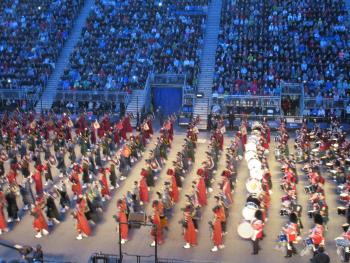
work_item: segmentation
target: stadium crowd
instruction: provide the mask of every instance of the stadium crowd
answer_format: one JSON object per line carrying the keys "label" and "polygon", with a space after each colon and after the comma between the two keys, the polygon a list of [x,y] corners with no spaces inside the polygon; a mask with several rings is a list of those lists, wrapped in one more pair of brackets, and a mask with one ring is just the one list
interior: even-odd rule
{"label": "stadium crowd", "polygon": [[303,83],[305,97],[313,98],[318,108],[327,100],[331,98],[335,103],[348,99],[350,94],[349,71],[349,65],[347,61],[349,57],[349,36],[346,29],[346,21],[347,13],[344,1],[320,1],[314,0],[282,1],[249,1],[241,0],[236,2],[224,1],[221,20],[221,30],[219,36],[219,44],[217,50],[213,92],[220,94],[249,95],[262,95],[266,96],[279,95],[281,91],[281,81]]}
{"label": "stadium crowd", "polygon": [[0,29],[1,33],[0,48],[0,87],[3,89],[16,89],[21,88],[33,92],[39,91],[43,89],[47,83],[48,77],[55,67],[55,62],[63,45],[65,40],[67,39],[75,18],[84,1],[82,0],[60,0],[50,1],[46,0],[38,1],[12,1],[6,0],[0,2]]}
{"label": "stadium crowd", "polygon": [[[121,1],[114,4],[108,1],[98,0],[87,21],[86,26],[83,30],[80,41],[70,59],[70,67],[66,69],[62,78],[61,90],[114,90],[130,92],[134,89],[143,89],[148,75],[152,70],[156,73],[186,73],[191,84],[199,70],[199,58],[203,36],[203,30],[205,23],[205,15],[176,15],[172,10],[179,10],[188,8],[190,1],[165,1],[161,2],[137,1]],[[199,0],[190,5],[196,5],[207,4],[207,1]]]}

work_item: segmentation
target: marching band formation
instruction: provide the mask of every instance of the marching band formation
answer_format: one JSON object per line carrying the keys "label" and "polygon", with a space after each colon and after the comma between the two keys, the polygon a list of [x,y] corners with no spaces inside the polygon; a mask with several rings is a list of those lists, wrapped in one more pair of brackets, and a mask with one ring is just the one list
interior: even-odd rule
{"label": "marching band formation", "polygon": [[[40,238],[51,233],[57,225],[64,221],[68,210],[75,220],[76,239],[81,240],[90,236],[94,228],[101,220],[106,205],[126,178],[133,165],[143,157],[146,146],[154,135],[152,123],[154,116],[149,116],[142,122],[138,131],[134,133],[130,123],[131,115],[114,122],[108,114],[98,121],[90,122],[84,113],[74,121],[66,113],[60,117],[48,114],[36,119],[32,113],[5,114],[1,120],[0,139],[1,150],[0,159],[0,235],[15,227],[28,210],[33,217],[34,236]],[[119,225],[121,245],[130,241],[130,230],[134,224],[135,216],[144,217],[143,223],[150,223],[150,246],[160,245],[166,242],[169,220],[172,216],[175,207],[179,202],[186,178],[192,173],[190,192],[185,193],[185,204],[182,210],[183,248],[188,249],[198,245],[198,234],[203,212],[209,204],[208,199],[212,198],[215,204],[212,209],[213,217],[209,223],[213,253],[224,248],[224,238],[229,230],[227,225],[238,173],[236,163],[244,158],[249,170],[249,177],[245,183],[247,194],[246,203],[242,211],[242,220],[236,230],[242,239],[251,240],[254,255],[258,254],[260,249],[259,243],[265,236],[264,229],[271,205],[272,181],[268,161],[270,138],[270,129],[266,121],[253,123],[249,128],[247,120],[243,118],[237,133],[232,137],[228,147],[224,148],[224,119],[218,119],[205,152],[205,159],[193,173],[199,133],[197,126],[200,120],[196,118],[190,123],[181,149],[176,155],[171,167],[167,166],[165,173],[166,179],[160,190],[154,191],[161,172],[166,166],[174,137],[175,116],[170,116],[162,125],[138,178],[117,203],[116,221]],[[326,183],[336,182],[340,201],[338,213],[346,216],[347,222],[343,226],[344,233],[335,241],[343,261],[349,261],[350,233],[350,178],[348,173],[350,169],[349,142],[339,124],[334,119],[329,129],[320,129],[316,123],[310,131],[305,122],[295,135],[294,151],[289,152],[289,137],[285,121],[282,119],[275,141],[275,155],[281,166],[281,188],[284,194],[281,198],[280,216],[287,216],[288,220],[278,237],[280,246],[286,248],[285,258],[297,253],[296,244],[302,240],[305,246],[300,255],[312,250],[315,257],[322,255],[327,231],[328,211],[324,187]],[[305,193],[308,197],[307,215],[315,221],[306,238],[302,238],[303,225],[301,218],[303,207],[298,202],[296,185],[305,182]],[[218,160],[225,153],[226,165],[218,174]],[[217,186],[221,190],[215,195],[210,195]],[[152,212],[146,215],[148,203]],[[298,173],[297,164],[301,167]],[[248,136],[248,128],[252,129]]]}

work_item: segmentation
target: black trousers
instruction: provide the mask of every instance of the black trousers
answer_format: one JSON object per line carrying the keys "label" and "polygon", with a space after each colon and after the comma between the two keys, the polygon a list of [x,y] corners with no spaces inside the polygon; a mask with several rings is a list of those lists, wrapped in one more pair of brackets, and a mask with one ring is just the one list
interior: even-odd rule
{"label": "black trousers", "polygon": [[287,251],[287,256],[292,256],[292,254],[297,254],[296,248],[294,246],[293,242],[289,242],[289,245]]}
{"label": "black trousers", "polygon": [[252,240],[253,248],[253,254],[258,254],[260,248],[259,245],[259,240],[258,238],[254,240]]}

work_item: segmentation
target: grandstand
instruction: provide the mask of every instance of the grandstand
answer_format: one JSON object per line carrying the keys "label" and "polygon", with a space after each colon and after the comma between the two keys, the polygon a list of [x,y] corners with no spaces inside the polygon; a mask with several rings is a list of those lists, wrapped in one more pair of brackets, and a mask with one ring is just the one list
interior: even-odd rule
{"label": "grandstand", "polygon": [[[151,115],[160,122],[155,125],[158,129],[168,117],[176,116],[178,127],[174,148],[181,149],[185,133],[183,129],[198,117],[202,121],[196,126],[202,131],[210,131],[222,116],[227,127],[232,121],[235,132],[240,122],[247,118],[249,123],[266,118],[272,128],[278,129],[280,119],[285,118],[289,128],[300,128],[304,118],[326,125],[336,117],[347,129],[350,122],[350,1],[344,0],[92,0],[1,0],[0,8],[0,116],[4,118],[22,113],[29,122],[36,118],[38,125],[31,130],[39,129],[48,117],[54,116],[60,128],[66,124],[69,115],[75,123],[83,115],[88,116],[89,128],[94,120],[103,121],[110,115],[112,126],[110,131],[106,131],[112,140],[113,127],[119,125],[129,113],[132,117],[131,124],[139,132],[144,121]],[[56,260],[68,260],[71,254],[74,262],[85,262],[90,254],[103,258],[104,252],[116,260],[121,254],[115,236],[107,236],[114,226],[100,228],[86,245],[70,246],[63,237],[70,231],[63,227],[57,231],[61,236],[56,240],[53,235],[47,238],[45,249],[54,254],[56,242],[64,244],[58,250],[60,255],[52,256]],[[185,262],[189,260],[227,262],[233,257],[231,251],[218,257],[206,254],[210,244],[199,248],[192,254],[173,248],[181,239],[170,232],[170,242],[159,253],[164,262]],[[3,237],[10,243],[19,243],[18,236],[24,232],[23,241],[32,243],[37,241],[25,232],[31,225],[28,219]],[[133,255],[141,262],[149,262],[138,255],[154,254],[153,248],[143,249],[144,241],[139,239],[127,251],[130,262],[135,262]],[[202,137],[196,159],[205,162],[204,156],[211,140],[210,133]],[[115,210],[116,195],[106,213],[109,219],[103,219],[110,225],[115,222],[111,220]],[[18,152],[24,139],[19,136],[15,144],[9,144],[5,151],[15,148]],[[17,253],[0,248],[0,258],[13,257]],[[0,126],[1,141],[12,140],[7,130]],[[233,134],[225,135],[225,147],[229,147]],[[141,164],[135,164],[131,171],[139,176]],[[123,189],[134,187],[130,175]],[[209,238],[208,230],[200,239],[202,244]],[[264,263],[272,249],[258,259]],[[143,236],[148,235],[149,229],[145,226],[140,231]],[[162,132],[156,132],[154,138],[150,138],[151,146]],[[104,247],[99,242],[106,236],[109,244]],[[179,220],[183,210],[179,209],[175,211]],[[301,258],[290,262],[307,262],[306,258]],[[238,245],[233,250],[239,254],[242,245]],[[274,162],[273,167],[276,173],[281,169]],[[206,210],[203,219],[212,220]],[[19,122],[9,123],[10,128],[16,127]],[[240,163],[239,167],[246,172],[246,166]],[[336,251],[333,245],[331,255],[335,257]],[[280,262],[279,258],[272,258],[270,262]],[[72,143],[77,143],[71,138],[63,138]],[[226,166],[225,160],[221,160],[220,167]],[[148,157],[140,155],[140,159],[148,161]],[[230,246],[240,240],[233,238]],[[252,257],[243,262],[255,262]],[[169,162],[177,160],[172,154]],[[79,149],[85,144],[79,140]],[[72,129],[79,129],[78,125],[72,125]],[[118,192],[118,198],[126,194]],[[239,224],[236,216],[233,224]],[[238,205],[242,205],[242,200],[238,199]],[[69,239],[75,239],[70,232]],[[328,187],[329,193],[335,189]],[[147,150],[154,149],[147,145]],[[98,249],[93,245],[99,243]],[[88,141],[92,138],[81,138]],[[15,130],[24,129],[19,126]],[[196,163],[195,168],[201,167]]]}

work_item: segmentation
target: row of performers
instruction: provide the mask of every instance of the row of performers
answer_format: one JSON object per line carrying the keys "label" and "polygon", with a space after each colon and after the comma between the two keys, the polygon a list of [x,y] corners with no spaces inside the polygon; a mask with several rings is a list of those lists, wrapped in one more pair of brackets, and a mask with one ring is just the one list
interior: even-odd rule
{"label": "row of performers", "polygon": [[[296,185],[298,182],[298,176],[296,166],[296,160],[294,154],[288,154],[288,150],[282,154],[282,155],[280,159],[283,174],[281,187],[285,194],[281,199],[282,203],[282,207],[280,212],[281,216],[288,215],[289,217],[289,222],[282,228],[282,233],[279,237],[279,241],[286,244],[287,248],[287,253],[284,257],[292,257],[292,255],[298,253],[294,245],[303,238],[300,236],[303,225],[301,220],[302,206],[297,201]],[[308,213],[311,218],[314,218],[315,225],[310,231],[309,237],[305,240],[307,245],[313,248],[314,252],[316,252],[319,246],[324,246],[324,225],[328,220],[328,207],[325,201],[324,191],[323,189],[325,181],[323,177],[321,176],[317,166],[314,166],[312,160],[303,168],[307,175],[309,181],[309,185],[305,187],[305,194],[308,194],[309,198],[309,208]],[[284,140],[290,136],[286,136],[285,122],[281,122],[280,134],[279,139],[276,143],[287,145],[289,140]]]}
{"label": "row of performers", "polygon": [[[152,228],[151,234],[153,239],[152,246],[154,246],[156,241],[160,244],[164,242],[164,231],[167,225],[167,220],[171,214],[174,205],[178,202],[179,192],[182,188],[184,177],[195,157],[185,160],[180,157],[185,156],[190,156],[193,154],[187,154],[189,148],[192,152],[196,147],[196,137],[189,134],[184,146],[182,153],[178,153],[179,158],[174,164],[174,168],[168,169],[167,173],[170,177],[170,181],[165,183],[163,193],[157,193],[157,199],[152,202],[153,213],[149,220],[157,227]],[[189,248],[197,245],[197,233],[203,207],[207,206],[207,194],[210,193],[212,177],[216,170],[217,161],[214,160],[210,153],[212,150],[216,157],[220,150],[220,142],[217,138],[217,136],[213,136],[213,139],[210,145],[210,151],[207,151],[207,161],[203,162],[203,167],[197,170],[197,174],[199,177],[198,181],[193,181],[190,194],[186,194],[186,205],[183,209],[183,220],[180,222],[184,229],[183,235],[185,242],[184,248]],[[220,221],[220,231],[215,231],[221,235],[213,235],[214,244],[218,244],[222,247],[222,226],[225,232],[225,217],[227,208],[229,201],[224,202],[224,191],[228,194],[232,203],[231,187],[228,172],[226,171],[221,187],[223,192],[220,196],[216,196],[216,201],[220,209],[214,208],[216,227]],[[128,238],[128,228],[126,223],[128,216],[124,213],[132,208],[135,213],[135,200],[126,207],[131,207],[126,210],[124,205],[120,206],[118,217],[124,223],[120,226],[122,233],[122,243],[125,243]],[[134,191],[132,195],[134,200],[138,193]],[[121,201],[119,204],[125,203],[128,204],[127,197],[125,202]],[[188,161],[186,168],[182,165]],[[190,125],[189,133],[190,129],[197,130]]]}
{"label": "row of performers", "polygon": [[[161,245],[164,241],[164,232],[167,228],[167,221],[171,214],[173,207],[179,200],[179,192],[182,188],[183,181],[187,173],[190,169],[195,160],[194,155],[196,147],[198,129],[196,128],[197,122],[195,121],[189,125],[187,136],[184,140],[181,151],[176,154],[176,159],[173,163],[173,168],[168,168],[167,173],[169,179],[165,181],[163,191],[157,192],[156,198],[152,203],[153,212],[149,219],[149,220],[153,225],[151,232],[152,240],[151,246],[155,246],[156,242]],[[124,244],[129,240],[129,227],[128,222],[130,213],[139,213],[144,214],[145,205],[151,201],[150,190],[155,187],[155,182],[157,178],[157,174],[163,166],[163,160],[154,159],[155,164],[142,169],[140,174],[141,176],[140,180],[134,182],[134,187],[132,191],[127,191],[125,197],[117,201],[118,212],[115,218],[116,218],[120,225],[119,228],[120,229],[121,243]],[[158,170],[152,169],[157,166]]]}
{"label": "row of performers", "polygon": [[[77,164],[73,165],[72,173],[68,178],[72,185],[72,190],[74,194],[74,199],[78,199],[80,200],[85,188],[87,189],[84,195],[88,207],[84,205],[82,210],[77,204],[76,208],[77,212],[73,214],[80,215],[79,211],[84,211],[89,215],[93,215],[95,210],[102,207],[97,204],[102,200],[107,199],[110,195],[110,189],[117,187],[117,179],[116,172],[117,164],[121,165],[122,162],[119,162],[117,157],[117,162],[110,160],[110,166],[105,163],[105,168],[98,169],[99,173],[97,177],[93,178],[89,172],[88,166],[89,168],[88,162],[83,162],[82,166]],[[34,174],[26,178],[18,184],[15,175],[14,180],[10,180],[5,184],[11,186],[7,192],[5,200],[6,202],[9,221],[19,220],[18,213],[15,190],[17,185],[18,187],[23,199],[24,209],[28,209],[29,207],[33,207],[37,204],[31,189],[31,178],[35,183],[35,188],[38,198],[43,197],[44,189],[42,179],[44,171],[48,169],[43,165],[36,165],[36,170]],[[52,189],[49,196],[53,196],[57,193],[60,195],[60,203],[62,207],[62,212],[68,208],[69,208],[70,201],[67,193],[66,180],[62,180],[60,184],[56,187],[57,192]],[[52,207],[56,204],[51,199],[47,199],[52,201],[46,202],[44,203],[47,207],[47,216],[50,222],[54,222],[58,223],[59,218],[56,207]],[[44,223],[42,228],[38,228],[35,222],[35,228],[37,232],[37,237],[41,237],[42,232],[46,233],[46,227]],[[2,230],[7,230],[7,227],[4,213],[2,211]],[[111,188],[108,187],[107,177],[109,174]],[[84,185],[81,184],[79,176],[82,174]],[[132,154],[124,156],[127,160]],[[16,174],[15,170],[11,168],[12,173]],[[94,219],[97,217],[90,216],[90,220]],[[40,207],[42,207],[43,202],[40,202]],[[123,151],[122,153],[118,157],[123,156]],[[35,216],[41,213],[34,213]],[[78,215],[77,220],[81,220]],[[5,202],[2,205],[4,208]],[[77,237],[80,239],[81,235]],[[49,212],[53,210],[55,212]],[[79,231],[81,233],[85,231]],[[37,218],[42,218],[41,216]]]}

